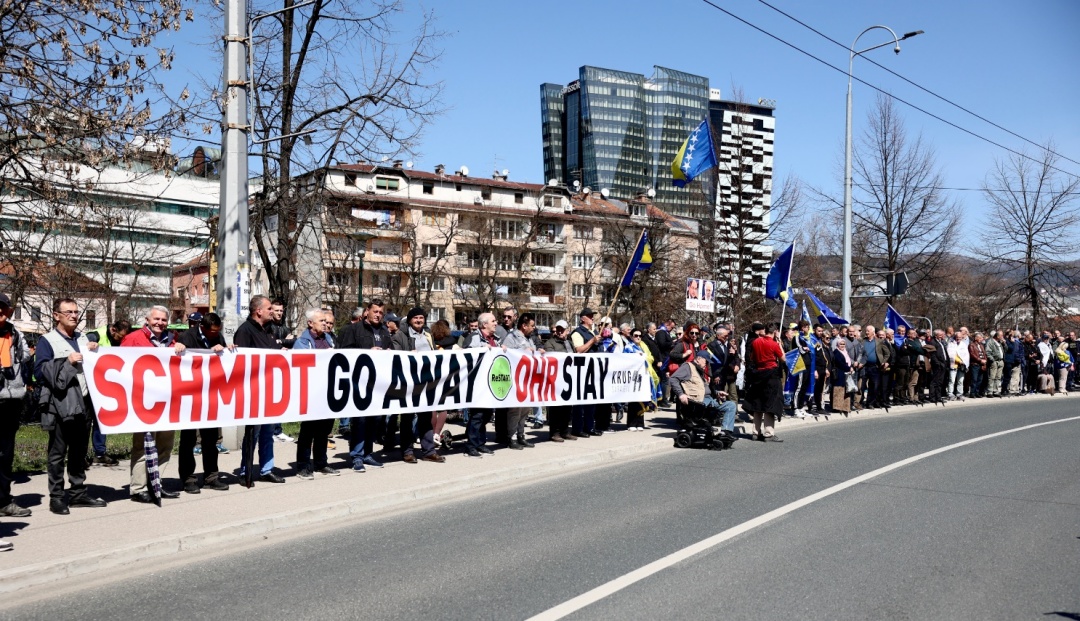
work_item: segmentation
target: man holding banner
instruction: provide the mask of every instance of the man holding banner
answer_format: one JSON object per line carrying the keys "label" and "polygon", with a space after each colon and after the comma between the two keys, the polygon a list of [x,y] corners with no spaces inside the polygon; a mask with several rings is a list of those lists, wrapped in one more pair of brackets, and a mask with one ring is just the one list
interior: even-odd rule
{"label": "man holding banner", "polygon": [[[243,459],[240,475],[246,486],[252,487],[255,473],[249,469],[253,464],[252,456],[257,442],[260,474],[259,480],[271,483],[284,483],[286,479],[273,472],[274,462],[274,424],[247,425],[242,448]],[[238,327],[233,341],[237,347],[276,350],[282,347],[268,329],[268,325],[272,322],[271,301],[264,295],[256,295],[251,298],[249,306],[249,315],[246,321]]]}
{"label": "man holding banner", "polygon": [[[359,321],[345,326],[339,335],[338,347],[344,349],[364,349],[383,350],[392,348],[391,335],[383,323],[385,308],[382,299],[372,299],[367,305],[363,318]],[[349,426],[351,431],[349,438],[351,459],[354,472],[366,472],[366,467],[382,468],[383,464],[373,457],[374,439],[379,432],[379,416],[353,417]]]}
{"label": "man holding banner", "polygon": [[[179,498],[179,492],[165,490],[160,483],[152,479],[152,473],[148,473],[147,442],[151,439],[157,454],[157,477],[163,475],[170,461],[175,435],[175,431],[136,433],[132,434],[132,449],[130,461],[130,479],[129,492],[131,500],[142,503],[156,503],[158,492],[161,498]],[[167,330],[169,314],[169,310],[162,306],[153,306],[145,317],[145,325],[139,330],[134,331],[125,336],[120,347],[172,347],[176,355],[182,354],[186,348],[181,342],[174,342],[171,332]]]}

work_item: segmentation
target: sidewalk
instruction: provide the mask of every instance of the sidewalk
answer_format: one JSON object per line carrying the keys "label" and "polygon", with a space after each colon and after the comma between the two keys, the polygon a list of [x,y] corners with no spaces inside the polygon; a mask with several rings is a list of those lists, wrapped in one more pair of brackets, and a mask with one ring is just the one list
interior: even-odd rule
{"label": "sidewalk", "polygon": [[[0,536],[16,544],[13,551],[0,553],[0,594],[128,564],[138,560],[208,547],[221,549],[228,544],[283,531],[349,517],[358,518],[404,508],[418,501],[450,498],[515,483],[674,450],[674,410],[664,410],[649,418],[650,429],[643,432],[622,431],[576,442],[550,443],[546,429],[528,432],[538,446],[520,451],[504,449],[482,459],[473,459],[456,450],[442,463],[404,464],[396,451],[384,468],[355,474],[346,466],[347,442],[338,438],[330,463],[341,471],[341,476],[316,475],[314,482],[294,478],[295,443],[275,443],[277,470],[286,477],[286,484],[257,483],[251,490],[242,487],[229,475],[230,490],[223,492],[204,490],[198,495],[181,493],[179,500],[163,500],[162,508],[128,501],[128,464],[115,467],[94,467],[87,473],[90,493],[111,503],[104,509],[72,508],[69,516],[54,515],[48,510],[46,478],[43,473],[13,487],[18,503],[33,510],[31,518],[0,518]],[[784,418],[777,431],[784,435],[808,426],[915,412],[919,408],[908,406],[864,413],[802,419]],[[222,473],[235,474],[240,462],[239,450],[219,457]],[[164,478],[167,489],[178,490],[175,455]],[[944,410],[1003,402],[982,399],[950,403]],[[1014,400],[1017,404],[1052,398],[1037,396]],[[752,426],[741,421],[737,424],[749,432]],[[745,439],[735,444],[735,451],[749,441]]]}

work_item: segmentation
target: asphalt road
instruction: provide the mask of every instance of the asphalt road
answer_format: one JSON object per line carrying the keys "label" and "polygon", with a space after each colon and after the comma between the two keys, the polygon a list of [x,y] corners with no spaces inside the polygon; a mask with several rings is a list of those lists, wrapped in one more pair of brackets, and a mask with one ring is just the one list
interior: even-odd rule
{"label": "asphalt road", "polygon": [[[101,575],[88,588],[13,606],[0,603],[0,619],[172,619],[235,618],[272,619],[526,619],[704,539],[850,479],[924,452],[1003,430],[1080,415],[1075,401],[1028,398],[964,408],[928,408],[909,414],[814,426],[786,435],[783,445],[739,441],[733,451],[673,450],[662,455],[431,506],[298,537],[276,538],[236,552],[200,557],[183,565],[158,567],[146,563],[116,581]],[[602,597],[565,618],[581,619],[1080,619],[1080,422],[1076,420],[1019,431],[934,455],[832,494]]]}

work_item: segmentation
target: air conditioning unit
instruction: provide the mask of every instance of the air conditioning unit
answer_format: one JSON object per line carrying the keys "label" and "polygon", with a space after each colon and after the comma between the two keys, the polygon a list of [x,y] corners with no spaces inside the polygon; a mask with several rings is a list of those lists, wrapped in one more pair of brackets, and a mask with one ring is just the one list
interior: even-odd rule
{"label": "air conditioning unit", "polygon": [[473,201],[475,205],[481,205],[483,204],[483,200],[481,197],[477,196],[478,197],[474,197]]}
{"label": "air conditioning unit", "polygon": [[574,210],[572,202],[568,201],[564,204],[563,209],[564,213],[573,213]]}

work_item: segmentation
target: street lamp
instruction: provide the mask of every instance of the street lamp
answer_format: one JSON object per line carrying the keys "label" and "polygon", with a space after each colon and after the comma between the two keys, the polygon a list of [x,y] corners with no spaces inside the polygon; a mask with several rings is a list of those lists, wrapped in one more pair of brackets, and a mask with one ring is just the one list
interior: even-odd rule
{"label": "street lamp", "polygon": [[363,291],[364,269],[364,259],[366,255],[366,249],[367,241],[375,236],[366,233],[359,232],[349,234],[349,237],[357,242],[357,247],[356,254],[358,266],[358,278],[357,283],[358,287],[357,298],[357,308],[363,308]]}
{"label": "street lamp", "polygon": [[[898,55],[901,49],[899,42],[924,33],[920,30],[909,32],[900,37],[891,29],[882,25],[875,25],[864,30],[858,35],[850,48],[847,94],[846,116],[845,152],[844,205],[843,248],[842,313],[843,318],[851,320],[852,270],[852,163],[852,75],[854,58],[865,53],[891,44],[895,45],[894,50]],[[855,47],[861,36],[874,29],[882,29],[887,31],[893,36],[893,40],[855,52]]]}

